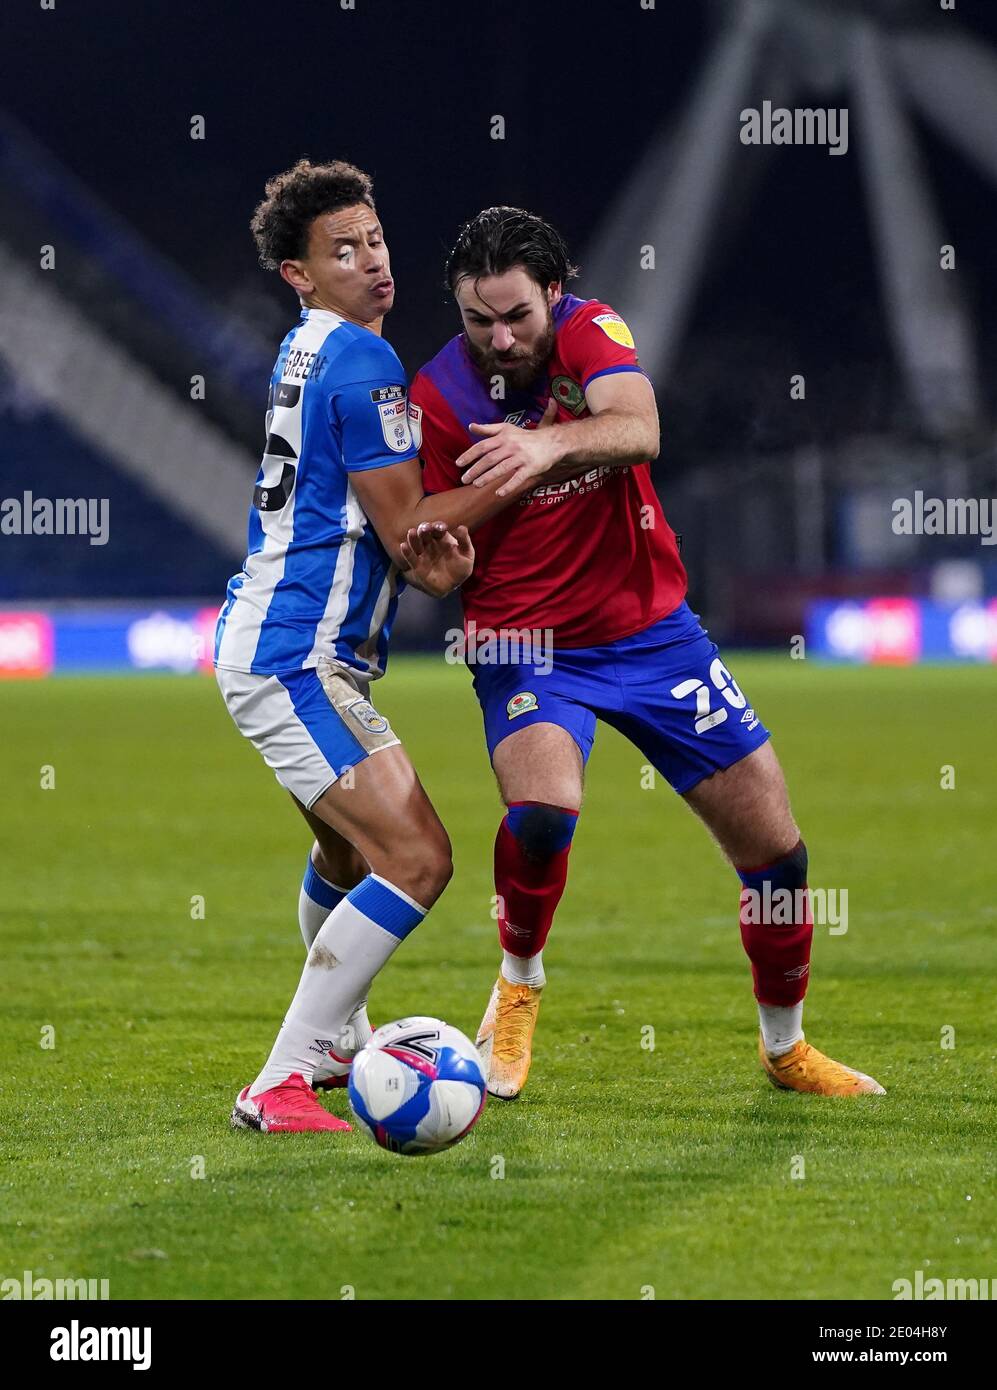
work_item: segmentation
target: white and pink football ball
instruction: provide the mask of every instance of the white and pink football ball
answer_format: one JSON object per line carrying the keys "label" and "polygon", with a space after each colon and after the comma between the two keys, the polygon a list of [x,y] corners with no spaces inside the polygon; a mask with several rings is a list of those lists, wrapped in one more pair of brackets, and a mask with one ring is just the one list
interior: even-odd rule
{"label": "white and pink football ball", "polygon": [[486,1100],[486,1081],[475,1045],[457,1029],[432,1017],[410,1017],[379,1027],[353,1060],[348,1086],[350,1105],[359,1124],[379,1145],[393,1152],[408,1155],[432,1154],[451,1147],[465,1137],[481,1115]]}

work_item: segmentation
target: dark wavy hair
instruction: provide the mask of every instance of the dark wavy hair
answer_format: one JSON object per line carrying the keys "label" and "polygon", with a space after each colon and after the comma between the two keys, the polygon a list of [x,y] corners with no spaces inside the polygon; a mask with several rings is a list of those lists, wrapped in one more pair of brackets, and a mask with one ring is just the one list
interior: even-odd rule
{"label": "dark wavy hair", "polygon": [[303,157],[291,168],[272,177],[265,185],[266,196],[255,209],[250,224],[262,267],[276,270],[284,259],[299,259],[306,254],[311,223],[317,216],[361,203],[373,209],[372,180],[365,172],[342,160],[318,165]]}
{"label": "dark wavy hair", "polygon": [[446,262],[446,282],[454,294],[462,280],[501,274],[515,266],[521,266],[544,290],[552,281],[564,284],[577,275],[578,269],[570,261],[567,245],[559,233],[541,217],[519,208],[499,206],[484,209],[462,227]]}

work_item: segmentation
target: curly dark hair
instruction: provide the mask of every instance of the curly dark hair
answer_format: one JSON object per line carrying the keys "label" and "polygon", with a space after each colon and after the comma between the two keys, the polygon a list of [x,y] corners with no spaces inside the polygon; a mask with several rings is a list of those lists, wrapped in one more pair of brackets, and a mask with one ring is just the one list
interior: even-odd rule
{"label": "curly dark hair", "polygon": [[344,161],[315,164],[303,157],[291,168],[270,178],[265,185],[266,198],[255,208],[250,225],[257,246],[260,264],[267,269],[277,269],[283,260],[302,258],[307,252],[309,230],[313,220],[322,214],[361,203],[373,209],[372,180],[366,173]]}
{"label": "curly dark hair", "polygon": [[552,282],[565,283],[577,275],[579,269],[570,262],[567,245],[559,233],[542,218],[523,209],[505,206],[484,209],[462,227],[446,262],[447,287],[454,293],[461,280],[501,274],[518,264],[544,289]]}

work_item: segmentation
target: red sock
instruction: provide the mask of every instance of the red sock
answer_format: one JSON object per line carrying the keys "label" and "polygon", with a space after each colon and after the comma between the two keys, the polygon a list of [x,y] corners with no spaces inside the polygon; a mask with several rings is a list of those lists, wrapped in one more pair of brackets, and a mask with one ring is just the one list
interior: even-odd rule
{"label": "red sock", "polygon": [[752,869],[737,869],[742,885],[740,904],[740,927],[743,947],[751,962],[755,997],[762,1004],[787,1007],[799,1004],[806,994],[813,929],[812,913],[807,885],[808,855],[802,839],[791,852],[771,864]]}
{"label": "red sock", "polygon": [[496,836],[494,862],[499,914],[499,937],[503,949],[516,956],[527,957],[537,954],[543,948],[566,883],[569,852],[578,812],[535,802],[512,802]]}

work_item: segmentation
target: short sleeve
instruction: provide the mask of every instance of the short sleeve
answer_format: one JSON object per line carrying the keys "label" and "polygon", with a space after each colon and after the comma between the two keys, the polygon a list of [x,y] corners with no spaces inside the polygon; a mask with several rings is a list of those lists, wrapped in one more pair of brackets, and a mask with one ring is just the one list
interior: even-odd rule
{"label": "short sleeve", "polygon": [[413,440],[409,418],[407,392],[404,380],[369,379],[337,385],[330,394],[333,419],[339,426],[343,467],[349,472],[378,468],[416,457],[418,450]]}
{"label": "short sleeve", "polygon": [[569,373],[586,390],[591,381],[600,376],[621,372],[643,373],[638,361],[635,342],[627,323],[609,305],[593,300],[582,303],[557,335],[560,358]]}
{"label": "short sleeve", "polygon": [[448,407],[431,381],[420,371],[412,382],[409,410],[413,434],[422,462],[424,491],[428,493],[438,493],[448,491],[460,486],[460,472],[456,466],[456,460],[470,445],[470,441],[457,424]]}

